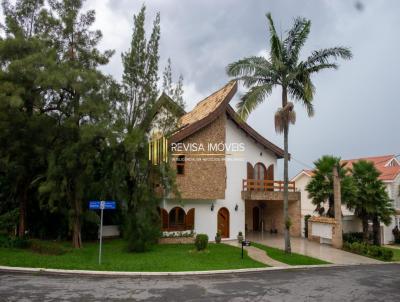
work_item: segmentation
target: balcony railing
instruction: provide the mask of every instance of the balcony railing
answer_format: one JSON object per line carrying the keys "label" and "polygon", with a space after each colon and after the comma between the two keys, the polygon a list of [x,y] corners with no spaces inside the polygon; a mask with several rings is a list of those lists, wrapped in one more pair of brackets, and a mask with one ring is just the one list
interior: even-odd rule
{"label": "balcony railing", "polygon": [[[243,191],[270,191],[283,192],[284,188],[284,181],[270,180],[245,179],[243,179],[243,183],[242,185]],[[289,181],[288,184],[288,191],[291,192],[295,192],[296,190],[294,181]]]}

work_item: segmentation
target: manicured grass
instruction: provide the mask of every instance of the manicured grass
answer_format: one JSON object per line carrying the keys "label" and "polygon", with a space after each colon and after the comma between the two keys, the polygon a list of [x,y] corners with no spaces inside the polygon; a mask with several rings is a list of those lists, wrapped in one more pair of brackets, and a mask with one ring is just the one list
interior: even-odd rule
{"label": "manicured grass", "polygon": [[265,251],[269,257],[277,261],[291,265],[313,265],[324,264],[328,264],[330,263],[319,259],[295,253],[287,254],[282,250],[280,249],[267,246],[257,243],[252,243],[252,245],[256,247]]}
{"label": "manicured grass", "polygon": [[[244,259],[241,259],[241,249],[223,244],[209,244],[208,250],[204,252],[196,252],[193,244],[161,245],[156,245],[153,250],[145,253],[128,253],[125,249],[125,241],[118,239],[117,240],[105,241],[103,247],[103,258],[102,265],[98,265],[98,243],[84,243],[84,248],[77,250],[68,248],[67,253],[60,255],[46,255],[31,251],[30,249],[20,249],[0,248],[0,265],[11,266],[68,269],[101,270],[149,272],[178,271],[216,270],[265,267],[265,265],[255,261],[245,255]],[[60,244],[64,247],[69,247],[71,243],[51,243],[54,244]]]}
{"label": "manicured grass", "polygon": [[392,261],[400,261],[400,249],[396,248],[392,248],[385,246],[386,247],[392,250],[393,252],[393,257]]}

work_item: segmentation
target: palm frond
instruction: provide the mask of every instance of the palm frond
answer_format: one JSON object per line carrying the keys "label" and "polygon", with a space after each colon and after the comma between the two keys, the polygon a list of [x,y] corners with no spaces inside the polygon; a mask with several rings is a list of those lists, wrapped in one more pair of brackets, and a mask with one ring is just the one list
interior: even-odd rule
{"label": "palm frond", "polygon": [[323,49],[312,52],[312,55],[308,57],[306,61],[305,62],[305,67],[308,68],[312,67],[318,64],[332,64],[328,61],[332,58],[336,60],[336,59],[340,58],[348,60],[352,58],[352,54],[350,50],[348,48],[342,47],[335,47],[331,48]]}
{"label": "palm frond", "polygon": [[270,37],[271,51],[270,53],[272,62],[276,62],[277,61],[282,62],[282,55],[283,49],[281,41],[278,35],[277,34],[271,13],[267,13],[267,17],[269,24]]}
{"label": "palm frond", "polygon": [[232,63],[227,66],[226,71],[229,76],[234,77],[239,77],[245,75],[249,75],[253,74],[256,70],[262,68],[268,70],[269,67],[270,69],[271,64],[264,57],[258,56],[253,56],[251,57],[247,57]]}
{"label": "palm frond", "polygon": [[302,48],[306,41],[310,32],[311,21],[301,17],[295,19],[293,27],[289,31],[286,38],[283,43],[285,48],[288,55],[288,63],[293,64],[297,62],[301,48]]}
{"label": "palm frond", "polygon": [[307,72],[311,74],[312,73],[316,73],[322,70],[327,69],[337,69],[338,67],[338,65],[334,63],[330,63],[326,64],[321,64],[315,65],[306,69]]}
{"label": "palm frond", "polygon": [[273,86],[275,85],[271,84],[263,84],[265,85],[256,86],[252,87],[246,94],[242,96],[238,104],[237,105],[238,112],[237,112],[241,118],[245,120],[252,111],[260,104],[264,101],[265,97],[271,94]]}
{"label": "palm frond", "polygon": [[313,84],[309,78],[308,79],[303,82],[303,83],[299,81],[294,81],[289,85],[288,90],[289,95],[295,99],[297,101],[302,103],[302,104],[305,108],[307,112],[308,116],[312,117],[314,114],[313,98],[315,90],[315,88]]}

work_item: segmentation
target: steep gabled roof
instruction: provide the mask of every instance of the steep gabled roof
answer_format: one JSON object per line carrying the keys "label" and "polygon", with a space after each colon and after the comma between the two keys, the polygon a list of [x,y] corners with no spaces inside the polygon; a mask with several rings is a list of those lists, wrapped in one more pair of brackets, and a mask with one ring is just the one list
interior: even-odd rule
{"label": "steep gabled roof", "polygon": [[[368,161],[373,163],[375,167],[381,174],[379,177],[382,181],[393,181],[400,173],[400,165],[398,161],[394,155],[383,155],[385,156],[363,157],[355,159],[343,160],[341,162],[345,168],[352,169],[353,163],[362,160]],[[312,170],[303,170],[291,179],[293,180],[297,179],[300,175],[304,174],[310,177],[312,177],[314,173]],[[395,167],[387,165],[394,160],[396,163]]]}
{"label": "steep gabled roof", "polygon": [[236,92],[237,90],[237,84],[235,81],[231,81],[223,87],[198,103],[193,110],[187,113],[180,118],[179,123],[179,128],[177,132],[169,139],[173,142],[177,142],[182,140],[206,126],[215,120],[219,115],[225,111],[225,108]]}
{"label": "steep gabled roof", "polygon": [[[400,173],[400,165],[398,165],[398,161],[396,159],[395,155],[386,155],[382,156],[366,157],[361,158],[345,160],[341,160],[345,165],[345,167],[351,169],[353,165],[353,163],[362,160],[368,161],[373,163],[376,168],[381,174],[379,178],[384,181],[391,181],[395,179]],[[393,166],[389,166],[388,164],[395,159],[397,165]]]}
{"label": "steep gabled roof", "polygon": [[229,118],[242,130],[249,136],[264,147],[274,153],[278,158],[282,158],[284,153],[282,149],[266,139],[241,119],[229,104],[229,103],[237,91],[237,85],[236,81],[231,81],[220,89],[198,103],[193,110],[187,113],[180,118],[179,123],[180,126],[178,130],[170,139],[171,142],[178,142],[188,137],[209,124],[219,117],[221,114],[226,113]]}

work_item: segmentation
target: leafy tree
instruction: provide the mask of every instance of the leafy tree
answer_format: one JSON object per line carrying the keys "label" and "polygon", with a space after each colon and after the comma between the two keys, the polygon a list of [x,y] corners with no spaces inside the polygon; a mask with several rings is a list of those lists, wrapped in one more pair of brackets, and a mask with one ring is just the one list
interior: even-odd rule
{"label": "leafy tree", "polygon": [[134,16],[134,25],[130,49],[122,55],[124,69],[122,85],[122,103],[118,112],[121,127],[120,131],[122,144],[118,148],[120,156],[118,161],[116,161],[114,170],[119,175],[121,182],[119,197],[126,205],[127,213],[125,223],[125,237],[127,238],[129,250],[141,252],[149,249],[156,241],[160,233],[159,216],[157,212],[157,206],[160,200],[155,197],[153,187],[149,181],[152,167],[148,159],[148,139],[147,134],[151,125],[152,112],[158,93],[157,87],[158,75],[158,64],[159,56],[158,51],[160,35],[160,17],[157,13],[149,40],[147,41],[144,27],[145,17],[145,6],[142,6],[140,12]]}
{"label": "leafy tree", "polygon": [[54,53],[48,44],[50,27],[48,21],[50,20],[48,10],[44,8],[43,0],[17,0],[13,6],[9,1],[4,0],[2,6],[5,18],[5,22],[1,27],[6,35],[0,39],[0,129],[0,139],[2,143],[0,150],[0,174],[6,175],[0,189],[4,198],[8,201],[7,209],[0,209],[4,211],[11,210],[15,207],[19,208],[18,236],[24,236],[27,226],[27,220],[29,201],[36,192],[38,182],[43,176],[45,169],[47,152],[54,123],[52,119],[44,113],[43,95],[46,90],[47,67],[54,61]]}
{"label": "leafy tree", "polygon": [[104,97],[104,91],[109,79],[98,70],[99,66],[107,64],[113,52],[109,51],[101,52],[96,48],[102,36],[100,31],[94,31],[90,29],[95,20],[95,12],[91,10],[82,13],[83,0],[65,0],[61,1],[51,0],[49,4],[55,15],[55,21],[53,25],[52,45],[56,51],[57,57],[57,64],[50,70],[51,76],[50,88],[44,96],[47,108],[52,108],[51,115],[58,121],[57,134],[52,151],[49,158],[46,180],[40,187],[40,191],[49,204],[59,206],[66,200],[69,213],[70,228],[72,233],[73,247],[82,248],[81,226],[84,215],[84,203],[90,198],[101,198],[105,196],[92,196],[93,191],[91,187],[95,177],[97,160],[106,146],[109,133],[110,115],[111,105],[109,99]]}
{"label": "leafy tree", "polygon": [[363,238],[364,242],[368,243],[368,225],[370,219],[373,223],[373,240],[375,245],[380,245],[380,222],[381,222],[388,226],[391,222],[392,216],[395,212],[392,206],[392,202],[389,197],[384,183],[379,178],[380,172],[375,167],[373,163],[363,160],[353,163],[352,174],[356,188],[355,198],[350,200],[348,204],[349,209],[354,210],[355,214],[362,220],[363,230]]}
{"label": "leafy tree", "polygon": [[[352,178],[348,174],[343,164],[340,163],[340,158],[326,155],[314,162],[315,168],[313,171],[313,175],[306,188],[309,198],[311,198],[313,204],[316,205],[316,211],[321,215],[326,215],[329,217],[335,217],[334,206],[333,179],[333,171],[334,167],[338,167],[340,181],[341,183],[341,197],[343,203],[350,199],[354,198],[354,184]],[[324,204],[328,201],[328,209],[325,209]]]}
{"label": "leafy tree", "polygon": [[274,87],[280,86],[282,93],[282,106],[275,115],[275,128],[277,132],[284,134],[284,210],[285,232],[285,252],[291,252],[289,232],[290,220],[288,213],[288,162],[289,158],[288,145],[289,124],[294,124],[295,120],[294,104],[289,101],[288,97],[301,103],[306,109],[309,116],[314,115],[313,99],[315,88],[312,82],[311,75],[325,69],[335,69],[339,66],[333,61],[338,58],[349,59],[353,56],[348,48],[337,47],[313,51],[311,55],[302,62],[299,57],[301,49],[305,43],[310,31],[311,21],[300,17],[295,19],[293,26],[287,33],[286,37],[282,38],[277,34],[271,14],[267,14],[270,34],[270,50],[268,58],[255,56],[245,58],[230,64],[227,68],[228,75],[242,81],[245,87],[249,90],[241,99],[238,105],[238,112],[244,119],[272,93]]}

